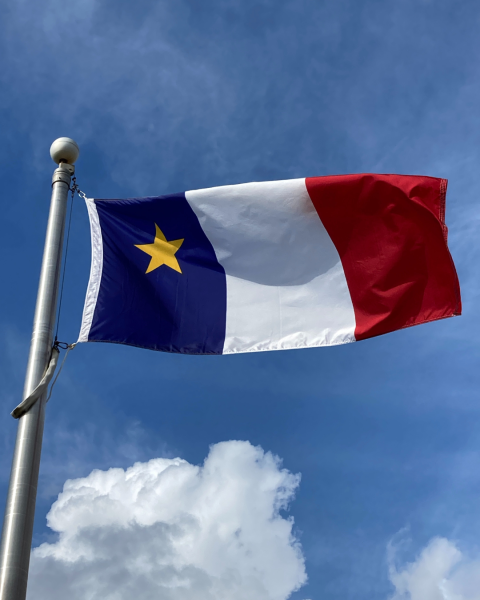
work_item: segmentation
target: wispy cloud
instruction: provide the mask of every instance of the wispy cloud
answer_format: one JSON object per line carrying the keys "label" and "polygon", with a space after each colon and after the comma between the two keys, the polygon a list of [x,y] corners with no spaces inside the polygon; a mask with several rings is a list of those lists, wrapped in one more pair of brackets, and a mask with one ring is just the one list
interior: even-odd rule
{"label": "wispy cloud", "polygon": [[389,600],[480,600],[480,555],[472,556],[461,551],[456,543],[446,538],[440,537],[435,537],[426,545],[412,562],[403,562],[398,565],[397,556],[400,547],[405,541],[402,537],[403,532],[388,544],[388,560],[390,580],[396,590]]}

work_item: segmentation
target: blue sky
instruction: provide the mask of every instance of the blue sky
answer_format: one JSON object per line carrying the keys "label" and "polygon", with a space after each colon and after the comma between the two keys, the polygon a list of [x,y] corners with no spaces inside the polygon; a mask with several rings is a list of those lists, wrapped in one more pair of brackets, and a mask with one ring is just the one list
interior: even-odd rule
{"label": "blue sky", "polygon": [[[448,178],[447,219],[450,246],[460,278],[465,315],[343,347],[216,357],[175,356],[106,344],[80,345],[71,354],[48,407],[33,546],[57,540],[44,518],[67,480],[85,477],[94,469],[124,468],[159,457],[180,457],[195,465],[202,464],[212,444],[241,439],[281,457],[285,469],[302,477],[288,512],[304,554],[308,583],[291,596],[294,600],[387,599],[396,592],[388,566],[388,543],[395,545],[400,566],[416,560],[436,536],[457,547],[467,565],[479,557],[478,511],[480,442],[478,311],[479,210],[477,203],[480,149],[480,5],[472,0],[459,3],[452,0],[289,0],[162,1],[86,0],[77,3],[23,0],[0,4],[0,125],[3,141],[0,147],[3,277],[0,314],[1,414],[0,501],[5,498],[16,427],[8,412],[20,401],[46,224],[53,166],[48,151],[53,139],[65,135],[74,138],[82,149],[76,172],[79,185],[90,197],[109,198],[155,195],[240,182],[359,172],[422,174]],[[75,198],[60,331],[61,340],[76,341],[90,265],[89,228],[85,205]]]}

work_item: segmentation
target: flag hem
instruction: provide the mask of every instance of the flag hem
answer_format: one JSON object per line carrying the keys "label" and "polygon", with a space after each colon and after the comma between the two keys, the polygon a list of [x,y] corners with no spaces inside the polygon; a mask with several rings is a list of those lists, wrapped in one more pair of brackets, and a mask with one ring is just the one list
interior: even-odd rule
{"label": "flag hem", "polygon": [[102,340],[98,339],[84,340],[90,343],[110,343],[137,348],[145,350],[160,352],[171,354],[179,354],[191,356],[221,356],[262,352],[303,349],[324,348],[346,345],[352,343],[362,342],[393,333],[421,325],[461,316],[461,313],[453,313],[444,315],[405,325],[397,329],[377,334],[358,340],[354,339],[324,344],[308,344],[300,346],[282,347],[274,348],[268,347],[256,349],[240,350],[236,351],[230,350],[220,354],[216,353],[206,353],[184,352],[161,350],[147,346],[132,343],[113,340]]}
{"label": "flag hem", "polygon": [[102,277],[103,265],[103,242],[101,229],[97,210],[94,199],[85,199],[89,217],[91,234],[91,265],[90,276],[87,288],[80,332],[78,342],[88,342],[88,338],[91,328]]}

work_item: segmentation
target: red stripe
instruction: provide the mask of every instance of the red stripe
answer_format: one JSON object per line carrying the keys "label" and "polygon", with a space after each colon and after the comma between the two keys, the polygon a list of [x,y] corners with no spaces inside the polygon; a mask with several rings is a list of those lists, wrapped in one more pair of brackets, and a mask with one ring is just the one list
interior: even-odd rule
{"label": "red stripe", "polygon": [[461,314],[460,288],[454,264],[446,243],[447,229],[444,222],[447,180],[420,176],[358,174],[343,176],[332,176],[306,179],[307,190],[318,213],[340,256],[354,307],[356,321],[355,338],[360,340],[417,324]]}

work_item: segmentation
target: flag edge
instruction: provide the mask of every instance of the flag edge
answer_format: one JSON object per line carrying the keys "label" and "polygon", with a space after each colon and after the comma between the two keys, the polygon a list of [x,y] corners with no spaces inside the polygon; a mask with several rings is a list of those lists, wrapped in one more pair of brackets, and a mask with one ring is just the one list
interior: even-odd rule
{"label": "flag edge", "polygon": [[91,239],[91,262],[90,275],[86,293],[79,336],[77,343],[88,342],[88,339],[92,324],[102,277],[103,267],[103,239],[97,210],[94,199],[85,198],[90,223]]}

